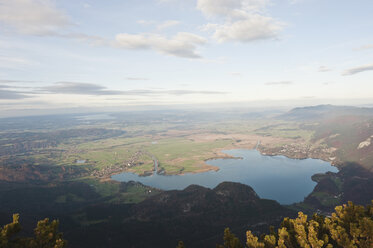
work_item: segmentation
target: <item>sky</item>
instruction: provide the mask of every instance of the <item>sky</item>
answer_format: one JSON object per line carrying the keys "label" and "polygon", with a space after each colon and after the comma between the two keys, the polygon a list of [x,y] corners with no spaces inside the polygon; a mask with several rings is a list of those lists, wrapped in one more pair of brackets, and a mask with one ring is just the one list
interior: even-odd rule
{"label": "sky", "polygon": [[199,106],[217,103],[242,104],[292,102],[305,103],[373,104],[373,1],[365,0],[164,0],[0,0],[0,116],[23,114],[35,114],[60,110],[117,108],[125,110],[135,106],[152,106],[192,104]]}

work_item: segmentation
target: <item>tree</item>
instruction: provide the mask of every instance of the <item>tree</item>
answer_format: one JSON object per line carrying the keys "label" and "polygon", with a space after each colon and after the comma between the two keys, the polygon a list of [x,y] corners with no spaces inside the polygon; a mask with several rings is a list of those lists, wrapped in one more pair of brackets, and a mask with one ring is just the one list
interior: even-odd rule
{"label": "tree", "polygon": [[4,248],[13,246],[14,248],[14,242],[17,242],[18,239],[14,240],[12,240],[12,237],[21,231],[21,226],[19,222],[19,216],[18,214],[14,214],[12,223],[10,223],[6,225],[2,228],[0,228],[0,247],[4,247]]}
{"label": "tree", "polygon": [[223,239],[224,241],[224,245],[216,246],[219,248],[241,248],[243,247],[239,239],[232,233],[231,233],[229,228],[226,228],[224,231],[224,235]]}
{"label": "tree", "polygon": [[[269,235],[261,235],[259,239],[251,231],[247,231],[246,236],[246,247],[251,248],[330,248],[334,247],[363,248],[373,248],[373,200],[372,203],[366,207],[355,205],[351,202],[342,206],[336,207],[334,212],[331,217],[326,217],[315,214],[309,221],[308,216],[299,211],[298,216],[296,219],[284,218],[280,228],[276,232],[272,229]],[[240,242],[227,228],[224,232],[224,246],[219,246],[228,248],[235,247],[231,245]]]}
{"label": "tree", "polygon": [[34,230],[34,237],[19,237],[18,235],[22,228],[19,222],[19,214],[13,214],[13,222],[4,226],[5,227],[0,228],[0,248],[21,248],[25,247],[32,248],[61,248],[65,247],[67,243],[62,237],[62,233],[58,232],[58,227],[59,223],[56,219],[49,223],[49,219],[47,218],[38,222],[36,227]]}
{"label": "tree", "polygon": [[183,241],[179,241],[177,247],[175,248],[185,248]]}

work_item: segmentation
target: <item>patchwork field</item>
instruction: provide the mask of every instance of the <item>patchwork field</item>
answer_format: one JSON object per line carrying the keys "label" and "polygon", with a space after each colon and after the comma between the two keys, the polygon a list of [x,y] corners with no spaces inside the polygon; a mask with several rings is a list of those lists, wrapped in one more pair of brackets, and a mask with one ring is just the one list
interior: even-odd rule
{"label": "patchwork field", "polygon": [[[105,177],[115,173],[126,171],[142,174],[152,173],[154,169],[154,160],[158,161],[158,172],[169,174],[194,173],[218,169],[205,163],[209,159],[229,157],[221,150],[239,148],[253,149],[259,144],[266,147],[275,147],[294,142],[307,142],[312,134],[311,132],[302,130],[301,135],[295,136],[296,126],[282,123],[267,127],[258,128],[259,123],[244,123],[233,122],[224,124],[220,123],[215,126],[208,124],[197,129],[182,130],[176,129],[163,129],[166,127],[156,125],[139,135],[141,130],[133,128],[130,132],[126,129],[126,135],[114,138],[102,139],[86,142],[61,144],[49,151],[45,149],[43,154],[34,155],[35,160],[49,159],[53,164],[61,166],[89,166],[92,170],[90,176]],[[157,130],[156,134],[152,134],[153,130]]]}
{"label": "patchwork field", "polygon": [[[125,172],[131,172],[141,175],[153,174],[156,160],[158,165],[158,173],[171,174],[194,173],[218,169],[204,162],[209,159],[228,157],[221,150],[234,149],[252,149],[256,148],[264,154],[271,155],[283,155],[293,158],[319,158],[336,164],[347,159],[344,154],[353,159],[360,158],[363,164],[368,163],[371,159],[369,154],[361,156],[368,148],[355,149],[361,142],[367,139],[365,133],[370,132],[370,128],[364,128],[364,122],[358,130],[366,130],[361,136],[353,132],[353,136],[358,138],[349,138],[349,130],[353,130],[356,120],[349,118],[349,122],[343,121],[344,125],[340,126],[338,120],[331,122],[286,120],[279,118],[266,117],[253,119],[236,116],[221,118],[217,115],[204,115],[185,113],[167,113],[161,114],[148,112],[148,118],[143,115],[119,115],[112,119],[84,121],[74,118],[69,121],[70,127],[49,130],[51,120],[47,118],[44,126],[42,122],[38,129],[21,132],[17,129],[12,129],[12,133],[6,132],[0,133],[0,146],[8,151],[6,155],[0,156],[0,164],[7,165],[2,167],[4,171],[3,176],[5,180],[31,180],[44,177],[49,180],[58,178],[62,179],[88,177],[104,179],[114,174]],[[25,166],[27,173],[19,174],[23,171],[12,167]],[[349,148],[348,140],[352,141]]]}
{"label": "patchwork field", "polygon": [[[295,142],[300,143],[308,143],[314,133],[309,130],[301,129],[297,123],[274,120],[269,121],[259,120],[228,120],[216,122],[211,121],[199,122],[192,122],[188,125],[182,121],[169,122],[163,121],[137,122],[130,124],[124,124],[120,121],[77,125],[76,129],[70,129],[55,131],[53,135],[46,131],[30,132],[25,136],[20,135],[4,135],[2,142],[4,146],[13,146],[20,147],[15,160],[26,161],[36,166],[52,166],[60,169],[62,173],[70,170],[73,175],[75,170],[80,171],[80,176],[86,176],[102,178],[106,178],[113,174],[129,171],[142,175],[154,172],[154,161],[158,162],[158,172],[166,174],[195,173],[218,169],[204,162],[209,159],[228,157],[221,150],[240,148],[252,149],[258,146],[265,147],[278,147]],[[6,161],[16,157],[8,157]]]}

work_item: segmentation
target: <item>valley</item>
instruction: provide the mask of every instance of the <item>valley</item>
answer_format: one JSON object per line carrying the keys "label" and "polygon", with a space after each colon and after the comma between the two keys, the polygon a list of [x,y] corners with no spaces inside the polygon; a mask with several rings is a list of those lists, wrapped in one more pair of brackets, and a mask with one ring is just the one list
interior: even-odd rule
{"label": "valley", "polygon": [[[50,166],[65,176],[75,177],[65,172],[74,171],[80,171],[80,176],[87,176],[99,178],[107,178],[114,174],[127,171],[142,175],[151,173],[154,168],[153,158],[157,159],[160,171],[166,175],[203,172],[218,169],[205,163],[205,161],[210,159],[230,157],[220,151],[232,149],[252,149],[256,148],[264,154],[271,155],[283,155],[293,158],[319,158],[329,162],[335,156],[333,148],[327,148],[324,144],[316,145],[311,145],[310,138],[314,131],[302,129],[297,123],[280,121],[272,119],[259,122],[255,120],[232,121],[219,123],[194,121],[169,120],[153,123],[151,118],[146,128],[138,123],[130,124],[119,122],[101,122],[86,124],[84,128],[80,124],[80,129],[58,131],[62,132],[75,132],[73,137],[65,135],[63,139],[56,136],[55,131],[44,130],[43,132],[17,133],[19,137],[15,138],[7,132],[0,134],[2,142],[2,148],[13,150],[0,157],[1,164],[10,164],[15,161],[25,163],[29,166]],[[276,124],[267,126],[267,122]],[[84,163],[77,163],[77,161],[84,161]]]}
{"label": "valley", "polygon": [[[17,118],[3,119],[0,125],[0,143],[2,152],[0,158],[0,202],[0,223],[8,223],[11,212],[21,213],[26,229],[36,220],[47,217],[61,219],[61,228],[72,243],[72,247],[83,247],[81,236],[95,240],[85,247],[99,247],[102,240],[95,234],[105,229],[104,240],[113,239],[113,247],[122,239],[115,229],[135,238],[127,242],[137,242],[136,233],[146,233],[154,224],[166,232],[166,227],[173,226],[178,230],[170,241],[170,245],[183,237],[192,240],[200,240],[196,247],[216,242],[215,234],[228,225],[238,233],[247,229],[262,231],[267,229],[269,225],[277,225],[283,216],[294,216],[298,210],[307,213],[317,212],[328,215],[336,205],[352,200],[358,204],[368,204],[373,197],[373,146],[369,143],[373,130],[373,113],[372,109],[344,108],[323,105],[277,113],[262,113],[254,118],[245,111],[237,112],[215,112],[167,111],[140,113],[112,113],[109,118],[83,118],[78,115],[40,117],[38,126],[34,127],[26,121],[19,126]],[[272,200],[260,199],[255,191],[249,194],[255,195],[256,200],[240,199],[241,191],[247,192],[247,184],[221,184],[207,188],[187,184],[178,190],[163,190],[136,182],[117,182],[111,179],[123,173],[132,173],[141,178],[204,175],[221,169],[210,161],[222,159],[222,163],[241,157],[228,152],[239,149],[248,150],[256,149],[264,159],[281,156],[291,159],[320,159],[338,168],[338,172],[321,173],[307,176],[318,184],[302,201],[283,206]],[[210,211],[205,223],[213,226],[210,232],[199,234],[212,239],[204,241],[188,230],[197,224],[203,211]],[[148,237],[162,243],[162,233],[153,233]],[[229,215],[240,213],[230,223],[221,213]],[[196,197],[202,198],[199,204],[191,200]],[[258,218],[248,219],[257,210]],[[211,211],[222,202],[224,203],[219,210]],[[172,213],[163,209],[180,209]],[[265,218],[273,210],[273,217]],[[201,230],[206,228],[201,222]],[[144,241],[143,247],[150,245]],[[215,222],[210,222],[219,215]],[[252,209],[246,213],[245,208]],[[269,182],[268,190],[272,190]],[[185,224],[186,229],[180,229]]]}

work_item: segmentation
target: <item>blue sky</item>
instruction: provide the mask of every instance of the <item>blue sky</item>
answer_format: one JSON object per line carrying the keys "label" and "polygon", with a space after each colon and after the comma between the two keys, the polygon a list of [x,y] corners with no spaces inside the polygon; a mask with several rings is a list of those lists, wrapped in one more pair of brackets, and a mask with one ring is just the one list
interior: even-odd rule
{"label": "blue sky", "polygon": [[105,1],[91,0],[0,0],[0,115],[18,110],[39,112],[45,109],[117,107],[125,108],[140,105],[198,104],[213,103],[297,101],[310,103],[345,102],[373,103],[373,31],[373,1],[325,0],[145,0],[109,0]]}

